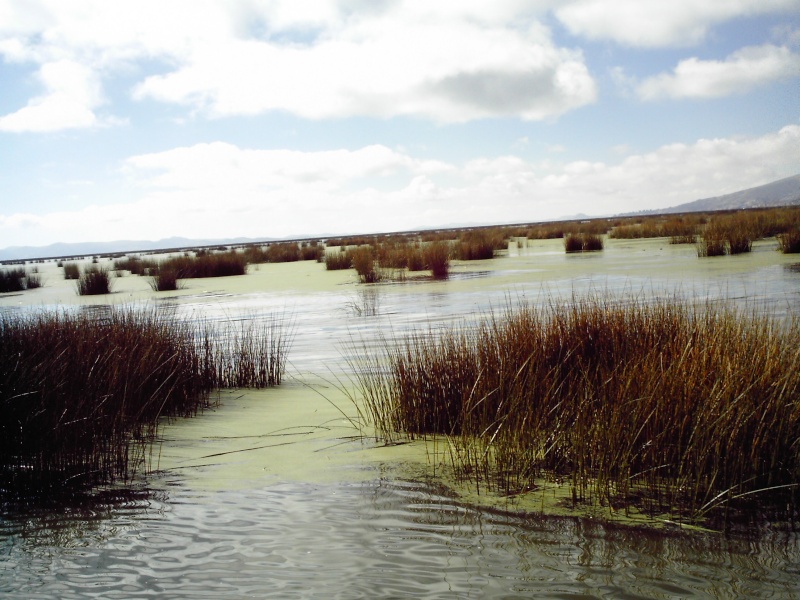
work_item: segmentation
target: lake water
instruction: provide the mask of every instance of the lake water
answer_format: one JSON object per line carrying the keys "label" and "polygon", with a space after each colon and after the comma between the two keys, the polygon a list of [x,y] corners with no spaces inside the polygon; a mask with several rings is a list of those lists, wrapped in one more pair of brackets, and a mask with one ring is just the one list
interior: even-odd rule
{"label": "lake water", "polygon": [[[324,267],[314,264],[264,266],[244,279],[258,284],[245,290],[210,282],[158,302],[191,317],[226,320],[278,315],[294,323],[295,334],[286,384],[276,389],[222,393],[219,406],[193,419],[166,424],[150,462],[155,471],[126,490],[109,490],[78,503],[4,507],[0,525],[0,597],[7,598],[539,598],[800,598],[800,536],[787,528],[765,526],[731,535],[629,527],[596,519],[521,513],[516,505],[458,494],[438,477],[445,459],[423,441],[388,447],[371,437],[348,393],[346,348],[368,349],[380,335],[400,335],[410,329],[456,323],[515,302],[567,301],[588,291],[645,296],[677,294],[701,300],[727,298],[778,314],[793,314],[800,305],[800,278],[795,259],[777,254],[769,242],[758,243],[750,256],[697,259],[692,247],[677,247],[658,241],[610,242],[602,254],[566,257],[559,242],[540,242],[511,252],[509,257],[456,268],[450,281],[379,284],[368,295],[345,274],[323,288],[304,284]],[[287,277],[297,282],[271,284],[272,278]]]}

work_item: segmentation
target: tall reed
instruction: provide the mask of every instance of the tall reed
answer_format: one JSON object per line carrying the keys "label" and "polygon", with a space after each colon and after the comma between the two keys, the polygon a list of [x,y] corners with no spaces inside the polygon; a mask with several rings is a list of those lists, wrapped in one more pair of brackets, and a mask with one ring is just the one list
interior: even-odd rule
{"label": "tall reed", "polygon": [[432,242],[423,249],[423,257],[425,265],[431,272],[434,279],[442,280],[449,278],[450,258],[450,248],[448,242]]}
{"label": "tall reed", "polygon": [[94,264],[86,267],[76,283],[76,290],[79,295],[101,295],[111,293],[111,281],[109,271]]}
{"label": "tall reed", "polygon": [[80,269],[78,263],[63,263],[64,278],[67,280],[75,280],[79,279],[80,275]]}
{"label": "tall reed", "polygon": [[604,246],[602,237],[598,235],[590,233],[579,233],[575,234],[569,234],[563,239],[566,253],[600,251]]}
{"label": "tall reed", "polygon": [[493,258],[497,252],[507,248],[507,238],[506,234],[502,228],[493,228],[489,229],[478,229],[467,231],[461,234],[453,249],[453,256],[459,260],[484,260]]}
{"label": "tall reed", "polygon": [[146,447],[156,433],[160,417],[192,415],[208,401],[210,391],[216,387],[245,386],[261,387],[280,383],[291,338],[291,329],[283,319],[244,323],[234,330],[182,320],[170,312],[153,309],[109,308],[94,312],[39,312],[31,314],[0,314],[0,407],[4,416],[0,423],[0,491],[7,493],[54,490],[73,485],[90,485],[128,478],[143,465]]}
{"label": "tall reed", "polygon": [[0,269],[0,293],[17,292],[41,287],[42,283],[41,277],[36,270],[35,266],[33,271],[29,271],[23,268]]}
{"label": "tall reed", "polygon": [[326,252],[324,260],[326,266],[326,270],[344,270],[352,268],[353,257],[351,252],[346,250],[344,246],[342,246],[340,251]]}
{"label": "tall reed", "polygon": [[381,275],[377,268],[374,250],[371,246],[363,246],[352,250],[352,265],[358,274],[359,278],[362,283],[375,283],[381,280]]}
{"label": "tall reed", "polygon": [[386,436],[444,434],[452,441],[455,467],[460,476],[508,494],[530,489],[545,477],[568,480],[575,502],[589,501],[699,517],[721,504],[744,498],[781,503],[800,482],[800,319],[787,323],[724,306],[693,306],[676,299],[652,301],[591,297],[539,308],[524,306],[484,318],[477,326],[416,333],[405,339],[386,341],[384,355],[363,355],[351,361],[360,392],[379,431]]}
{"label": "tall reed", "polygon": [[167,270],[176,272],[179,279],[197,278],[206,278],[245,275],[247,270],[247,259],[245,255],[232,250],[218,253],[207,253],[197,256],[177,256],[166,259],[157,263],[157,271]]}
{"label": "tall reed", "polygon": [[791,230],[776,236],[779,244],[779,249],[783,254],[794,253],[800,253],[800,226],[797,229]]}

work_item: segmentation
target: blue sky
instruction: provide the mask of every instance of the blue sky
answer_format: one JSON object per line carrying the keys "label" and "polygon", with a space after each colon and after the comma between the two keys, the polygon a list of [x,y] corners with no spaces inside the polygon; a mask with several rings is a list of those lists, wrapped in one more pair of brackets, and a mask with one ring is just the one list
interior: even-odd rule
{"label": "blue sky", "polygon": [[526,0],[435,2],[395,0],[0,0],[0,247],[125,239],[273,237],[401,230],[434,226],[539,221],[577,214],[601,215],[664,207],[739,190],[800,173],[800,0]]}

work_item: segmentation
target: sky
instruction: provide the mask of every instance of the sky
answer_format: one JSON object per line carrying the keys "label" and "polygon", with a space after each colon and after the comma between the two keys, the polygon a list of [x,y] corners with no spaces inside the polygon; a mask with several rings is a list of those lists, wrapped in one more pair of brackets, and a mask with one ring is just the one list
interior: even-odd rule
{"label": "sky", "polygon": [[666,207],[744,189],[800,173],[800,0],[0,0],[0,247],[119,240],[156,240],[177,236],[199,239],[300,237],[480,224],[536,222],[583,214],[595,216]]}

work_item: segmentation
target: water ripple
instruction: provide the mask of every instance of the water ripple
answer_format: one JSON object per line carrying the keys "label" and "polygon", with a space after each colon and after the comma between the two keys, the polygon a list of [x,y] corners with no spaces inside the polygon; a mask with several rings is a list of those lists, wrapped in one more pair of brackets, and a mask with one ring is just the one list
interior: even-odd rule
{"label": "water ripple", "polygon": [[734,540],[712,536],[668,535],[628,530],[579,519],[526,517],[490,513],[465,506],[417,483],[378,481],[354,484],[279,484],[255,490],[230,492],[196,492],[174,484],[145,501],[63,519],[61,537],[54,539],[52,519],[37,529],[35,515],[24,522],[4,521],[0,594],[5,598],[375,598],[584,597],[642,598],[755,597],[791,598],[799,592],[797,574],[800,545],[796,536],[787,534],[770,541]]}

